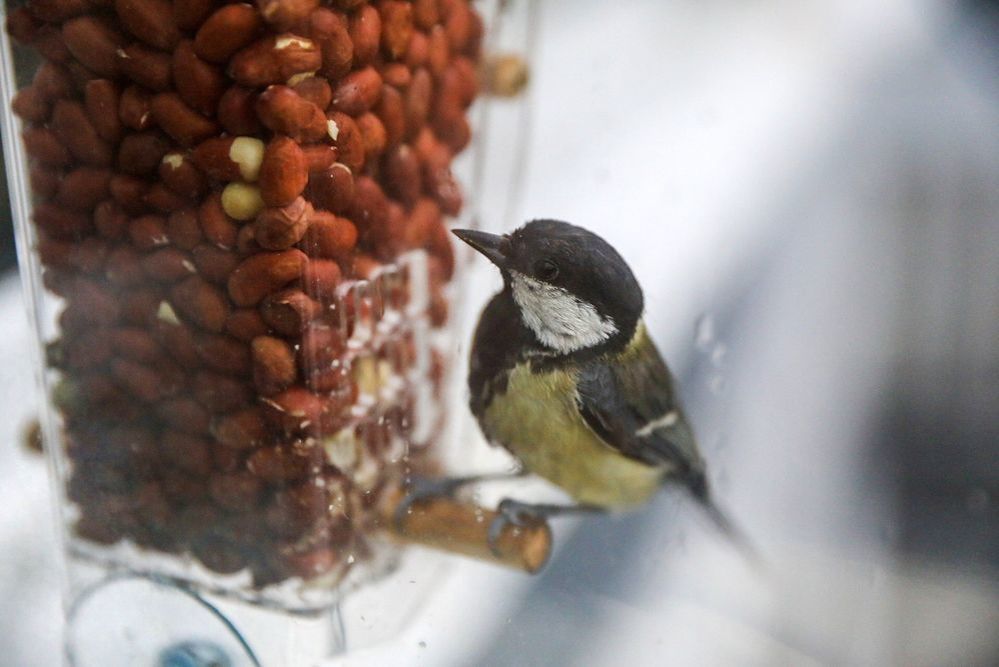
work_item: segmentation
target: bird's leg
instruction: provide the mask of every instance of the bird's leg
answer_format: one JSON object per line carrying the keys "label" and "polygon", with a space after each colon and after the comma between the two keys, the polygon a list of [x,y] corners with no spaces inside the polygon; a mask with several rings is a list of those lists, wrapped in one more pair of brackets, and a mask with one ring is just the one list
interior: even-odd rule
{"label": "bird's leg", "polygon": [[511,472],[490,473],[475,475],[436,478],[420,477],[414,477],[410,479],[406,494],[399,503],[393,514],[393,523],[398,528],[414,503],[435,498],[453,498],[456,492],[463,487],[481,482],[496,481],[521,477],[527,474],[522,468]]}
{"label": "bird's leg", "polygon": [[488,532],[488,545],[495,554],[497,541],[508,524],[520,527],[555,516],[585,513],[602,513],[607,510],[599,506],[586,504],[566,505],[540,504],[526,503],[509,498],[502,500],[497,509],[499,513],[490,524]]}

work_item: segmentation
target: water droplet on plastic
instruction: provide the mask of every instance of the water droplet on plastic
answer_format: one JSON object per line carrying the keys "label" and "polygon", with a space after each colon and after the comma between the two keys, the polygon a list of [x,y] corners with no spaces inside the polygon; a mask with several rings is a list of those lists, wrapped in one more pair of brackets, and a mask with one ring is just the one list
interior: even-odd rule
{"label": "water droplet on plastic", "polygon": [[702,350],[707,350],[710,345],[714,342],[716,334],[714,320],[709,314],[702,314],[695,320],[695,337],[694,335],[695,345]]}

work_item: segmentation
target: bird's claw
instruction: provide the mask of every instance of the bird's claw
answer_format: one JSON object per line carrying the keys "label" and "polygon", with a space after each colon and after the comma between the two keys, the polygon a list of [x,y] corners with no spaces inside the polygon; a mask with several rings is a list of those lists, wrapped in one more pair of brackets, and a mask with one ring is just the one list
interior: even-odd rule
{"label": "bird's claw", "polygon": [[547,515],[543,507],[521,502],[510,498],[502,500],[497,509],[497,514],[490,523],[487,534],[487,543],[493,554],[499,556],[498,541],[507,526],[523,527],[544,521]]}
{"label": "bird's claw", "polygon": [[404,519],[409,513],[414,504],[435,498],[452,498],[461,487],[473,482],[476,478],[468,477],[455,477],[433,478],[415,477],[410,480],[405,497],[401,500],[393,513],[393,525],[396,530],[400,530]]}

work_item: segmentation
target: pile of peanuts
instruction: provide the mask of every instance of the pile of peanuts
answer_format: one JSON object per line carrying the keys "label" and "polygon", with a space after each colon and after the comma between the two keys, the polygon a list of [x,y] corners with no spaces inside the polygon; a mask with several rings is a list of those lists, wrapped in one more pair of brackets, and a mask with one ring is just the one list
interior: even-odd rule
{"label": "pile of peanuts", "polygon": [[[449,165],[471,138],[466,112],[476,96],[482,22],[466,0],[257,0],[256,5],[202,0],[29,0],[8,14],[7,32],[39,63],[32,82],[18,92],[11,105],[21,120],[34,200],[32,219],[46,288],[63,299],[58,340],[49,344],[49,364],[62,373],[54,398],[63,420],[75,534],[93,544],[125,541],[160,552],[190,555],[215,573],[251,572],[254,588],[288,579],[339,576],[364,552],[363,534],[380,491],[401,478],[390,470],[412,426],[413,401],[403,390],[394,401],[367,401],[395,377],[413,377],[414,341],[404,322],[421,317],[440,327],[448,316],[444,292],[455,266],[445,218],[457,214],[463,202]],[[424,250],[430,292],[422,316],[408,303],[407,271],[394,267],[399,257]],[[364,318],[375,325],[364,339],[356,334]],[[394,309],[396,329],[378,327]]]}

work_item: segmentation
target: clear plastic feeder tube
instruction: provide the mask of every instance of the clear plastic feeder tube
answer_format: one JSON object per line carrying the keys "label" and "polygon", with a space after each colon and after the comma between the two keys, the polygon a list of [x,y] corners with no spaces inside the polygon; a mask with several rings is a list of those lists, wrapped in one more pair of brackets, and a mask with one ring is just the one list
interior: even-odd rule
{"label": "clear plastic feeder tube", "polygon": [[[448,225],[475,226],[475,185],[488,178],[477,122],[486,116],[477,100],[486,23],[508,9],[506,3],[337,1],[319,6],[278,1],[247,4],[30,0],[5,3],[3,49],[3,136],[23,281],[36,333],[40,385],[48,399],[41,417],[65,551],[68,659],[75,664],[101,664],[115,649],[119,659],[170,661],[169,651],[210,651],[184,640],[192,619],[207,613],[202,640],[216,638],[234,664],[255,664],[253,646],[278,645],[296,633],[277,633],[253,611],[316,620],[328,626],[326,651],[338,643],[330,615],[342,596],[391,571],[402,548],[385,534],[384,503],[399,495],[409,475],[439,473],[454,411],[450,379],[459,333],[449,312],[462,291]],[[244,609],[247,628],[238,627],[228,609]],[[284,645],[267,655],[300,655]]]}

